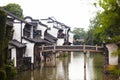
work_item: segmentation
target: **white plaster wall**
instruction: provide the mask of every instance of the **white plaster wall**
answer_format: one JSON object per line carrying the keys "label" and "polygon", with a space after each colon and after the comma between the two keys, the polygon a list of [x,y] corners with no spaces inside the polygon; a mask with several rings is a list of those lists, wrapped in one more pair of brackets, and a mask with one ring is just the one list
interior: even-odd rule
{"label": "white plaster wall", "polygon": [[47,33],[49,33],[55,37],[57,37],[57,34],[58,30],[54,28],[53,27],[53,23],[47,23],[47,20],[41,20],[42,23],[45,24],[50,28],[52,29],[47,31],[49,32]]}
{"label": "white plaster wall", "polygon": [[112,52],[115,52],[118,48],[118,46],[117,45],[113,43],[114,44],[107,44],[106,47],[108,48],[109,56],[109,64],[112,65],[118,65],[118,56],[114,56],[113,57]]}
{"label": "white plaster wall", "polygon": [[58,30],[54,28],[53,29],[53,24],[52,23],[47,25],[49,26],[47,27],[50,27],[50,30],[48,30],[48,34],[49,33],[55,37],[57,37]]}
{"label": "white plaster wall", "polygon": [[41,25],[38,25],[37,30],[41,30],[42,31],[42,35],[41,38],[44,39],[44,33],[47,28]]}
{"label": "white plaster wall", "polygon": [[65,28],[63,28],[63,33],[66,34],[67,32]]}
{"label": "white plaster wall", "polygon": [[26,23],[22,23],[22,38],[23,36],[23,31],[25,24]]}
{"label": "white plaster wall", "polygon": [[64,39],[58,39],[57,41],[57,45],[63,45],[64,41]]}
{"label": "white plaster wall", "polygon": [[73,43],[74,38],[73,40],[74,33],[73,35],[73,33],[69,33],[69,42]]}
{"label": "white plaster wall", "polygon": [[25,20],[25,21],[30,22],[32,22],[30,18],[26,19]]}
{"label": "white plaster wall", "polygon": [[41,20],[39,21],[46,25],[48,25],[48,21],[46,20]]}
{"label": "white plaster wall", "polygon": [[16,52],[16,48],[15,47],[11,49],[11,60],[14,60],[14,67],[18,66],[17,65],[17,61],[16,63],[17,60],[16,57],[17,59]]}
{"label": "white plaster wall", "polygon": [[31,63],[34,63],[34,47],[35,43],[32,43],[23,39],[22,42],[27,44],[25,45],[27,46],[25,51],[25,55],[23,56],[27,57],[31,57]]}
{"label": "white plaster wall", "polygon": [[[14,31],[13,38],[14,39],[18,40],[20,43],[21,39],[21,23],[15,23],[13,24],[14,28],[13,26]],[[18,22],[16,19],[15,22]]]}
{"label": "white plaster wall", "polygon": [[30,38],[33,38],[33,25],[31,28],[30,34]]}

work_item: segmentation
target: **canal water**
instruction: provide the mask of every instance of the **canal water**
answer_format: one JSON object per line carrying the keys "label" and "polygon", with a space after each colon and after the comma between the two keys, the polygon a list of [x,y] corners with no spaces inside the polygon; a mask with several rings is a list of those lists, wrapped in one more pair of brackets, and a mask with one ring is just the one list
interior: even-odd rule
{"label": "canal water", "polygon": [[[57,59],[50,62],[42,63],[41,63],[39,68],[36,69],[32,71],[26,71],[21,73],[17,76],[15,80],[84,80],[84,54],[80,52],[71,52],[68,57],[60,58],[55,58]],[[86,62],[87,62],[86,67],[86,80],[105,80],[107,79],[104,79],[103,70],[104,69],[99,69],[99,66],[98,67],[98,68],[94,68],[94,57],[96,56],[88,54],[87,53],[87,57]],[[102,66],[103,64],[103,62],[98,64]],[[97,61],[99,62],[99,60],[96,60],[97,63]],[[98,55],[97,53],[96,55]],[[97,69],[99,70],[96,70]]]}

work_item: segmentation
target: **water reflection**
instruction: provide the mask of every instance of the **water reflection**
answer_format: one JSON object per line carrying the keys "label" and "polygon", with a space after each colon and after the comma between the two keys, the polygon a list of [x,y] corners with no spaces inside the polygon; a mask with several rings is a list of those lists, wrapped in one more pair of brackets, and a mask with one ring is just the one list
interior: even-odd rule
{"label": "water reflection", "polygon": [[[56,58],[58,59],[51,61],[53,62],[41,63],[41,67],[38,67],[40,68],[33,70],[35,71],[27,71],[22,73],[17,76],[16,80],[84,80],[84,57],[83,53],[77,52],[71,52],[71,55],[69,57],[63,58]],[[86,70],[87,78],[85,79],[90,80],[97,80],[99,79],[95,79],[94,73],[95,75],[96,73],[93,67],[93,57],[91,57],[88,53],[87,55],[87,63],[86,67],[87,65]],[[98,73],[102,75],[102,70],[101,72]]]}

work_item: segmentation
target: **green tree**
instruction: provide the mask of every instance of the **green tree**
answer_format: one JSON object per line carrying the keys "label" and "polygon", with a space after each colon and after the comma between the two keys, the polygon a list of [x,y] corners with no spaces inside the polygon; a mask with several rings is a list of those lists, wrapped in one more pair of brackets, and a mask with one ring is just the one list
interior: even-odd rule
{"label": "green tree", "polygon": [[19,4],[11,3],[9,5],[8,3],[5,7],[4,5],[4,9],[10,12],[20,18],[23,18],[23,11],[20,5]]}
{"label": "green tree", "polygon": [[72,43],[76,45],[83,44],[85,42],[86,36],[86,30],[85,32],[84,28],[74,28],[74,30],[72,31],[74,34],[74,43]]}
{"label": "green tree", "polygon": [[101,36],[100,32],[101,34],[101,27],[100,29],[99,25],[100,27],[99,22],[97,15],[96,17],[90,20],[89,30],[87,31],[86,42],[88,44],[94,45],[97,44],[101,44],[102,43],[101,39],[100,35]]}
{"label": "green tree", "polygon": [[[120,37],[120,1],[118,0],[99,0],[99,6],[102,8],[101,11],[97,12],[97,15],[95,20],[93,20],[93,23],[96,19],[97,21],[97,26],[96,24],[94,25],[90,24],[92,25],[92,27],[89,32],[91,31],[91,32],[94,36],[94,40],[98,40],[97,39],[102,42],[103,41],[107,42],[108,43],[115,43],[119,44],[118,47],[120,48],[120,43],[119,45]],[[120,74],[120,69],[118,65],[117,67],[110,71],[112,72],[112,73],[119,76]],[[120,54],[119,51],[120,49],[118,49],[119,50],[114,53],[119,53],[116,55]]]}
{"label": "green tree", "polygon": [[85,36],[86,32],[85,33],[84,28],[77,28],[75,27],[72,32],[74,33],[74,39],[79,39],[84,38],[85,40]]}
{"label": "green tree", "polygon": [[[91,20],[91,23],[89,27],[91,28],[89,30],[88,33],[89,38],[88,36],[87,39],[88,43],[92,42],[94,44],[101,44],[103,41],[108,42],[115,42],[115,43],[120,41],[120,21],[119,23],[120,19],[120,8],[119,4],[120,6],[119,2],[120,4],[119,0],[99,0],[99,5],[102,9],[97,12],[97,16],[95,18]],[[89,36],[91,35],[92,37]]]}
{"label": "green tree", "polygon": [[99,12],[98,15],[99,23],[102,30],[101,29],[101,33],[103,34],[102,40],[108,42],[118,42],[120,39],[120,21],[119,23],[120,19],[120,8],[118,3],[117,0],[99,0],[99,4],[101,8],[102,6],[103,11]]}

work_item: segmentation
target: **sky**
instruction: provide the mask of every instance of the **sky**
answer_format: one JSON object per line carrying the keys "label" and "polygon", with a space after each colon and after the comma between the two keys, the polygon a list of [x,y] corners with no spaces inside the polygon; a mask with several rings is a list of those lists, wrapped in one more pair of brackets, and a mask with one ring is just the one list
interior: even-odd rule
{"label": "sky", "polygon": [[93,3],[97,0],[0,0],[0,6],[4,6],[8,4],[9,3],[16,3],[20,5],[23,10],[24,17],[25,16],[30,16],[34,19],[45,19],[49,17],[53,17],[58,21],[63,23],[71,27],[72,31],[75,27],[80,28],[85,28],[83,29],[87,30],[90,22],[88,21],[94,16],[95,16],[96,9],[93,5]]}

